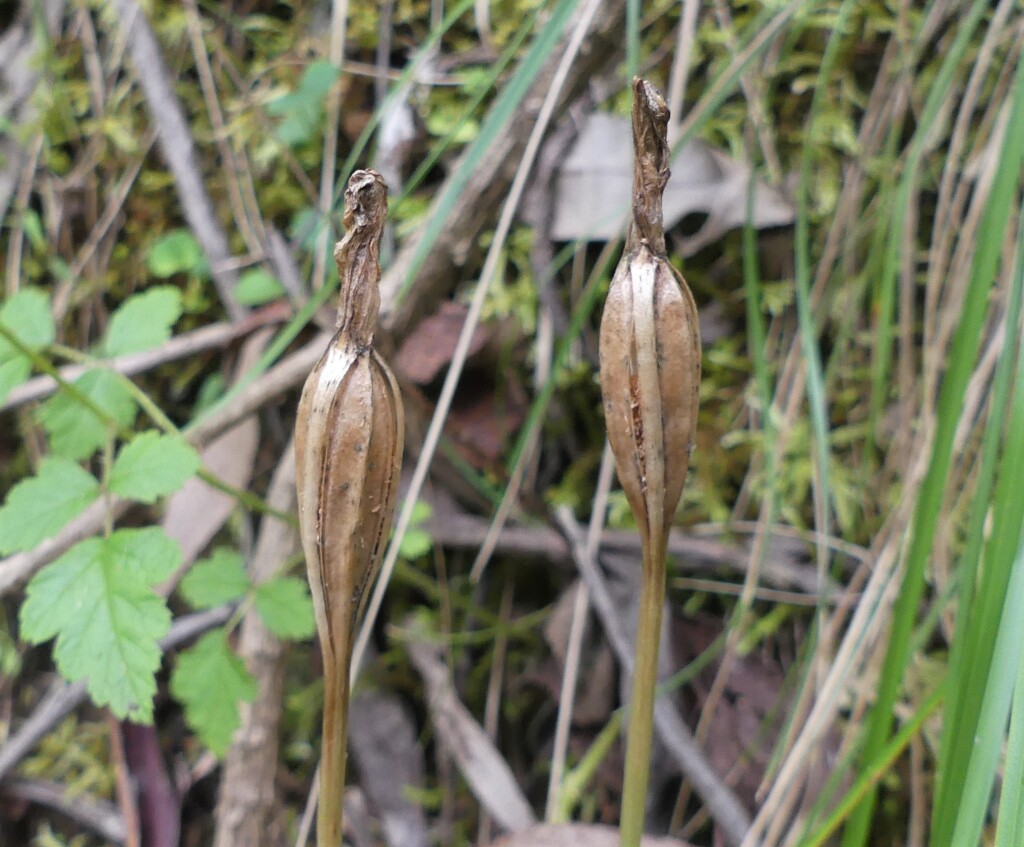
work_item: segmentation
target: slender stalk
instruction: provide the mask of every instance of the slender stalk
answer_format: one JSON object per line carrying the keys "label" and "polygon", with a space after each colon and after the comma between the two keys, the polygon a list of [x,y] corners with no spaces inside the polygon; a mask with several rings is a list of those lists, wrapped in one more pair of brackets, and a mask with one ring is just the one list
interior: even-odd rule
{"label": "slender stalk", "polygon": [[659,646],[665,590],[666,550],[664,544],[656,543],[644,552],[641,594],[638,613],[635,664],[630,711],[620,827],[622,847],[639,847],[643,832],[653,730],[653,714],[657,683]]}
{"label": "slender stalk", "polygon": [[342,842],[343,802],[346,770],[349,697],[349,672],[352,643],[351,633],[346,632],[338,641],[341,654],[333,657],[334,661],[325,661],[324,672],[324,699],[322,733],[321,778],[317,817],[317,847],[340,847]]}

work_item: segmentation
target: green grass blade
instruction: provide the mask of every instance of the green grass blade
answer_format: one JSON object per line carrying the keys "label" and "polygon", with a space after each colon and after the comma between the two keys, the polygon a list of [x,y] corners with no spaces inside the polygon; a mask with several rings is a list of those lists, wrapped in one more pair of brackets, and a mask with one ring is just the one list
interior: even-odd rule
{"label": "green grass blade", "polygon": [[[1005,535],[1016,535],[1017,552],[1013,560],[994,647],[990,671],[979,711],[970,762],[957,806],[957,815],[951,843],[959,845],[978,844],[989,805],[989,800],[1003,746],[1008,716],[1014,689],[1014,671],[1019,666],[1024,647],[1024,545],[1020,544],[1020,524],[1015,527],[1004,527]],[[1024,420],[1024,400],[1017,404]],[[1015,468],[1014,475],[1020,476]]]}
{"label": "green grass blade", "polygon": [[925,721],[940,705],[948,687],[948,683],[942,682],[892,740],[881,748],[876,756],[861,769],[859,777],[829,818],[818,831],[799,843],[799,847],[822,847],[838,829],[851,812],[863,804],[864,797],[874,791],[879,781],[885,776],[916,734],[921,731]]}
{"label": "green grass blade", "polygon": [[[964,403],[964,395],[976,359],[990,291],[996,275],[1002,243],[1019,179],[1024,143],[1024,63],[1019,63],[1013,96],[1013,106],[1000,153],[993,188],[985,206],[978,243],[960,317],[948,357],[948,366],[939,392],[937,423],[931,457],[915,508],[902,585],[895,604],[889,644],[879,682],[878,696],[869,716],[863,757],[868,761],[875,759],[891,734],[892,713],[909,657],[910,639],[924,589],[926,565],[930,555],[951,465],[953,440]],[[864,847],[878,792],[872,787],[844,831],[843,847]],[[933,839],[933,844],[939,847],[947,842]],[[937,815],[943,813],[936,803]]]}
{"label": "green grass blade", "polygon": [[639,73],[640,53],[640,0],[627,0],[626,5],[626,76],[627,84]]}
{"label": "green grass blade", "polygon": [[1022,651],[1016,670],[1016,676],[1002,793],[998,813],[994,847],[1018,847],[1024,843],[1024,651]]}
{"label": "green grass blade", "polygon": [[[955,680],[966,679],[969,666],[979,660],[976,634],[975,589],[985,535],[984,526],[990,510],[1005,416],[1009,401],[1019,340],[1017,334],[1024,298],[1024,229],[1018,235],[1016,274],[1011,287],[1004,327],[1006,341],[993,379],[992,400],[981,448],[981,458],[964,548],[957,567],[958,603],[960,610],[949,660],[949,676]],[[976,716],[976,698],[969,689],[956,685],[946,703],[938,757],[937,799],[953,804],[965,779],[971,744],[965,742],[962,733],[971,731],[972,714]],[[934,815],[934,833],[945,841],[952,824],[952,814],[937,805]]]}

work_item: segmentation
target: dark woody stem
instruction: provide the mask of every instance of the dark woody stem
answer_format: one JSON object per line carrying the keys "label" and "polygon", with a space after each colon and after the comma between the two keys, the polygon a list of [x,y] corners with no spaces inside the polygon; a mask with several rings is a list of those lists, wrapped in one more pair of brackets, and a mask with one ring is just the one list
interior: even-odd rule
{"label": "dark woody stem", "polygon": [[650,83],[640,78],[633,78],[634,96],[632,114],[634,146],[634,172],[632,205],[633,218],[626,246],[627,251],[634,250],[640,240],[645,240],[656,256],[664,257],[666,253],[662,208],[662,196],[669,177],[670,152],[667,139],[669,111],[664,99]]}
{"label": "dark woody stem", "polygon": [[336,326],[340,340],[359,349],[366,349],[372,344],[380,303],[379,288],[380,276],[379,253],[381,236],[387,212],[387,188],[381,175],[371,170],[359,170],[352,174],[345,193],[344,236],[335,249],[334,256],[339,271],[340,294]]}

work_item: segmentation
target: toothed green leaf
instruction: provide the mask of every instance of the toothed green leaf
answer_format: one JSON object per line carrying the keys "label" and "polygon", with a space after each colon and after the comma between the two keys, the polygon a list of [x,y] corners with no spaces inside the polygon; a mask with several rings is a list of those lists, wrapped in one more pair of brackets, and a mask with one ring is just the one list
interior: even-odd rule
{"label": "toothed green leaf", "polygon": [[119,452],[110,472],[109,487],[112,492],[121,496],[150,504],[160,497],[178,490],[199,468],[201,463],[198,453],[181,438],[171,435],[164,435],[152,430],[139,434]]}
{"label": "toothed green leaf", "polygon": [[28,550],[60,530],[71,520],[87,508],[98,497],[99,485],[95,478],[73,461],[58,457],[49,457],[43,461],[37,475],[21,481],[10,492],[4,505],[0,510],[0,554],[6,555],[14,552]]}
{"label": "toothed green leaf", "polygon": [[253,700],[257,693],[257,685],[242,661],[230,647],[223,628],[206,634],[192,647],[180,654],[171,678],[171,693],[184,704],[186,721],[196,732],[202,742],[219,757],[224,755],[240,722],[239,703]]}

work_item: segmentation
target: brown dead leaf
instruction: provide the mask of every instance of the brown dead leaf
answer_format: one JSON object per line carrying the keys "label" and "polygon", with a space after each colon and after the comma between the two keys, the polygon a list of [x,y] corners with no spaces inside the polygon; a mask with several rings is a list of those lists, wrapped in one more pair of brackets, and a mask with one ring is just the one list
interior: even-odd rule
{"label": "brown dead leaf", "polygon": [[[566,824],[562,825],[539,825],[492,843],[492,847],[619,847],[619,833],[617,829],[610,827],[579,824]],[[690,847],[687,843],[676,839],[646,836],[641,840],[641,847]]]}
{"label": "brown dead leaf", "polygon": [[[177,576],[184,572],[213,539],[235,508],[236,502],[231,495],[215,489],[195,476],[168,499],[162,526],[169,536],[177,541],[182,551],[182,565]],[[238,489],[247,489],[253,473],[254,462],[260,439],[259,420],[254,416],[245,419],[208,444],[201,454],[204,467],[221,480]],[[245,373],[261,355],[272,334],[272,330],[260,330],[248,338],[243,346],[235,370],[236,374]],[[176,577],[172,577],[170,584],[176,583]]]}
{"label": "brown dead leaf", "polygon": [[[450,362],[468,310],[463,304],[445,301],[436,313],[422,321],[401,345],[394,361],[395,368],[401,375],[414,384],[425,385],[431,383]],[[468,353],[469,358],[482,350],[491,336],[485,326],[478,326],[474,332]]]}
{"label": "brown dead leaf", "polygon": [[[606,641],[600,638],[596,644],[592,643],[584,647],[581,672],[581,683],[577,688],[573,710],[573,723],[578,726],[602,725],[609,718],[617,695],[614,657]],[[550,675],[553,683],[552,692],[556,700],[559,694],[561,677],[563,673],[576,593],[579,585],[578,579],[568,586],[556,602],[551,614],[545,623],[543,633],[552,653],[557,667],[553,668]],[[540,679],[550,676],[542,671]]]}
{"label": "brown dead leaf", "polygon": [[[555,187],[555,210],[551,236],[556,241],[586,240],[604,241],[617,237],[624,232],[632,190],[632,139],[629,119],[596,111],[588,116],[578,137],[560,170]],[[707,219],[696,233],[679,241],[683,255],[692,255],[730,229],[742,226],[747,217],[747,196],[751,172],[750,166],[700,140],[694,140],[684,145],[672,159],[672,173],[664,194],[664,216],[666,232],[689,215],[706,215]],[[796,219],[793,207],[783,193],[759,180],[754,190],[753,219],[756,228],[790,225]]]}

